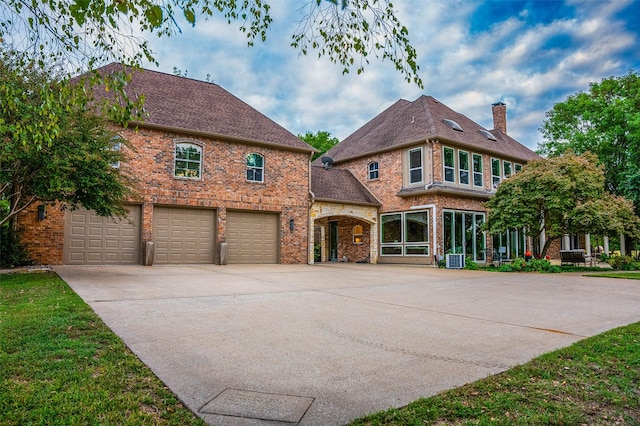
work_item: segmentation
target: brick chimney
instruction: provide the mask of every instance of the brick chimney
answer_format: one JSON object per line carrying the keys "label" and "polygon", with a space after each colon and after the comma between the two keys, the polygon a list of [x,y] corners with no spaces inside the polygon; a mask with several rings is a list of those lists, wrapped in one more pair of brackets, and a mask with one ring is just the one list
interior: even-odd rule
{"label": "brick chimney", "polygon": [[506,104],[502,102],[498,102],[493,104],[492,103],[493,121],[494,125],[494,129],[498,130],[504,134],[507,134],[506,109]]}

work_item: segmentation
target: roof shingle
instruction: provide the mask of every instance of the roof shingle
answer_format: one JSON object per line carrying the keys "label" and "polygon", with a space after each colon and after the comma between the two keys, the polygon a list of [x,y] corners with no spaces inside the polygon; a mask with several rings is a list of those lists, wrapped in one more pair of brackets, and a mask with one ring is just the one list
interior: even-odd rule
{"label": "roof shingle", "polygon": [[349,170],[330,167],[325,169],[323,166],[313,166],[311,174],[311,190],[317,200],[344,202],[349,204],[380,205],[379,201],[361,184]]}
{"label": "roof shingle", "polygon": [[[130,97],[145,96],[145,115],[143,125],[163,126],[189,132],[194,132],[215,136],[245,140],[249,142],[272,144],[311,152],[313,148],[290,132],[238,98],[214,83],[205,82],[145,69],[133,71],[130,82],[125,89]],[[121,64],[113,63],[99,69],[98,72],[105,73],[121,72],[123,68]]]}

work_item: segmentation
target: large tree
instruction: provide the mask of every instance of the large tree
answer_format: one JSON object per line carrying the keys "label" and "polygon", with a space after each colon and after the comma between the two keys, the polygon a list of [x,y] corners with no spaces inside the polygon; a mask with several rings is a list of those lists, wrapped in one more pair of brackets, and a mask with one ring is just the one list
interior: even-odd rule
{"label": "large tree", "polygon": [[[106,216],[120,216],[125,213],[124,202],[132,195],[133,179],[116,166],[124,158],[123,150],[117,149],[127,142],[108,129],[106,121],[101,117],[93,114],[80,102],[70,100],[81,88],[57,79],[49,69],[44,69],[34,62],[25,67],[22,61],[12,61],[13,56],[6,51],[0,58],[0,89],[5,97],[13,100],[0,106],[0,200],[4,200],[4,209],[0,210],[0,226],[10,220],[37,200],[47,202],[64,202],[72,208],[80,205]],[[43,133],[49,134],[48,140],[40,139]]]}
{"label": "large tree", "polygon": [[589,151],[597,155],[599,162],[605,166],[606,188],[615,194],[624,196],[634,201],[636,208],[636,214],[640,215],[640,74],[630,71],[627,75],[603,79],[600,83],[592,83],[588,92],[580,92],[555,105],[548,113],[541,129],[544,139],[538,148],[539,153],[551,157],[562,155],[569,149],[578,154]]}
{"label": "large tree", "polygon": [[490,233],[499,233],[511,229],[520,229],[525,228],[534,241],[534,249],[538,249],[541,236],[544,231],[546,242],[539,256],[544,257],[552,241],[556,240],[567,234],[591,233],[603,235],[625,233],[636,236],[640,234],[640,221],[633,211],[633,203],[623,197],[614,195],[605,190],[604,185],[605,180],[602,166],[597,165],[597,158],[588,152],[580,156],[568,151],[562,156],[534,161],[528,164],[517,174],[502,182],[499,186],[494,197],[487,202],[489,213],[486,227]]}
{"label": "large tree", "polygon": [[[181,31],[177,15],[183,16],[192,26],[199,20],[221,15],[229,23],[238,22],[240,31],[246,34],[250,46],[257,40],[265,40],[272,21],[270,0],[122,0],[113,1],[71,0],[3,0],[0,4],[0,42],[8,43],[13,49],[37,53],[43,61],[62,60],[75,66],[75,72],[93,69],[102,64],[115,61],[139,67],[144,59],[155,62],[155,57],[146,40],[149,36],[172,37]],[[407,28],[400,22],[390,0],[308,0],[289,7],[299,8],[301,16],[297,29],[292,34],[291,45],[304,55],[312,51],[342,66],[345,73],[354,68],[360,74],[372,56],[390,60],[409,82],[414,82],[421,86],[415,49],[410,45]]]}
{"label": "large tree", "polygon": [[338,138],[332,137],[330,132],[324,131],[319,131],[315,134],[311,132],[306,132],[305,135],[298,135],[298,137],[306,142],[313,147],[318,151],[313,155],[312,160],[316,159],[322,155],[334,146],[339,142]]}

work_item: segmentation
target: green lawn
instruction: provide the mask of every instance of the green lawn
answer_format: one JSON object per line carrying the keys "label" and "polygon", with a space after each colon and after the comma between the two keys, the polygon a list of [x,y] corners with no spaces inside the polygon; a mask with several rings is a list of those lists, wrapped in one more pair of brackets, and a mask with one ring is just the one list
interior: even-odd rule
{"label": "green lawn", "polygon": [[[46,424],[205,425],[202,421],[182,405],[179,401],[64,282],[54,274],[44,273],[0,274],[0,425]],[[484,425],[538,424],[577,425],[640,425],[640,322],[577,343],[571,347],[548,354],[508,371],[426,399],[421,399],[405,407],[375,414],[355,421],[351,425]]]}
{"label": "green lawn", "polygon": [[570,347],[541,356],[526,364],[497,375],[427,398],[418,400],[405,407],[377,413],[352,422],[350,426],[363,425],[577,425],[640,425],[640,322],[578,342]]}
{"label": "green lawn", "polygon": [[616,278],[640,280],[640,271],[633,271],[631,272],[609,272],[603,273],[585,274],[585,276],[594,277]]}
{"label": "green lawn", "polygon": [[49,273],[26,273],[22,274],[0,274],[0,425],[72,424],[151,425],[205,425],[202,421],[186,408],[164,385],[104,324],[97,316],[57,275]]}

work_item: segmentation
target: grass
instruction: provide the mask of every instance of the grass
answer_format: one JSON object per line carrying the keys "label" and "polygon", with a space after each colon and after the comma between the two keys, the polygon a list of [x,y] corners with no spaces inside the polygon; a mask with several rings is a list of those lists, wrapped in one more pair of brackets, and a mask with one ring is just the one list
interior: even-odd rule
{"label": "grass", "polygon": [[427,398],[418,400],[404,407],[374,414],[354,421],[350,426],[399,425],[615,425],[640,425],[640,323],[635,323],[576,343],[570,347],[541,356],[528,363],[491,377]]}
{"label": "grass", "polygon": [[[50,273],[0,274],[0,425],[42,424],[205,425],[183,405],[62,280]],[[640,425],[640,322],[578,342],[570,347],[544,355],[528,363],[499,374],[432,397],[418,400],[405,407],[378,413],[354,421],[351,425],[529,425],[547,424],[566,425]]]}
{"label": "grass", "polygon": [[197,425],[205,424],[181,403],[176,397],[106,326],[97,316],[57,275],[49,273],[26,273],[22,274],[0,274],[0,425],[48,424]]}
{"label": "grass", "polygon": [[585,276],[594,277],[614,278],[629,279],[640,280],[640,274],[639,270],[634,272],[611,272],[591,274],[585,274]]}

